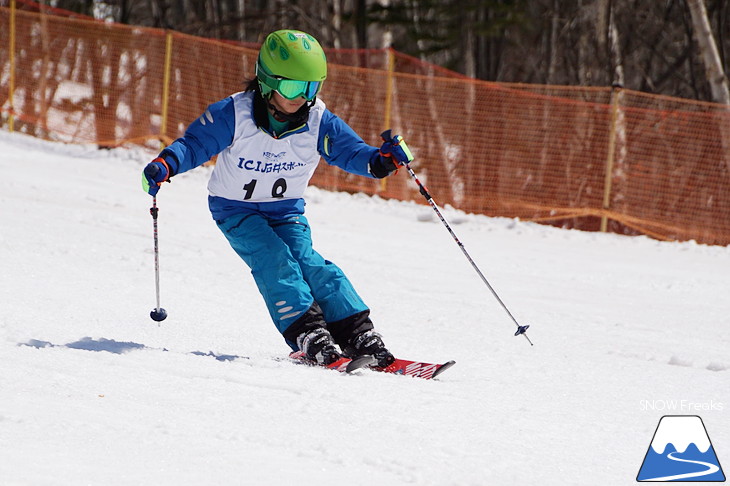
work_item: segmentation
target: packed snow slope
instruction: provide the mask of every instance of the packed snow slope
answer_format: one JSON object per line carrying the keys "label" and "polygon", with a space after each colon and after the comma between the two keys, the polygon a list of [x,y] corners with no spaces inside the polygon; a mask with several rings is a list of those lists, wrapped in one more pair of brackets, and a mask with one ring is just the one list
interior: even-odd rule
{"label": "packed snow slope", "polygon": [[[155,301],[151,198],[140,190],[141,170],[154,153],[54,144],[0,131],[0,483],[4,485],[189,485],[212,484],[269,485],[610,485],[633,484],[661,415],[701,415],[721,464],[730,467],[730,248],[572,231],[445,210],[462,242],[520,323],[529,324],[534,347],[513,334],[515,327],[428,206],[310,189],[307,210],[317,250],[343,268],[372,309],[372,317],[390,349],[399,357],[439,362],[455,359],[458,364],[437,380],[429,381],[363,371],[351,376],[283,361],[288,349],[273,326],[247,268],[232,251],[208,214],[206,184],[210,169],[201,167],[165,185],[158,196],[161,299],[170,316],[159,325],[148,318]],[[241,356],[227,362],[190,352]]]}

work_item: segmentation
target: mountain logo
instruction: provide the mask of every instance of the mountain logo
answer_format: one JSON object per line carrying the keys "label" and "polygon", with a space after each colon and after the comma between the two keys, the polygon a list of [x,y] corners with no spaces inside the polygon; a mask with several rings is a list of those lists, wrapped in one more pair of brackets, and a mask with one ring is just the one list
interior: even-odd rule
{"label": "mountain logo", "polygon": [[696,481],[709,482],[724,482],[726,479],[702,420],[699,416],[678,416],[669,415],[661,417],[636,479],[640,482]]}

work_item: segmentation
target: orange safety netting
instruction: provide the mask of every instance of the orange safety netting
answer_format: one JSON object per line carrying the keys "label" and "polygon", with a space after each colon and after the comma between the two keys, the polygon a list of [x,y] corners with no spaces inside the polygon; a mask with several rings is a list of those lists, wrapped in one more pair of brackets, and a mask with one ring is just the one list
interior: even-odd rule
{"label": "orange safety netting", "polygon": [[[439,204],[488,215],[514,217],[580,229],[609,231],[722,245],[730,244],[730,111],[725,106],[616,89],[492,83],[470,79],[390,50],[328,50],[329,74],[321,99],[370,143],[378,146],[380,131],[391,127],[406,138],[417,160],[412,165]],[[135,142],[155,149],[177,137],[209,104],[243,88],[254,72],[257,49],[173,32],[16,10],[0,8],[0,103],[2,127],[53,140],[96,143],[105,147]],[[345,173],[322,163],[312,182],[320,187],[422,201],[417,188],[404,173],[381,182]]]}

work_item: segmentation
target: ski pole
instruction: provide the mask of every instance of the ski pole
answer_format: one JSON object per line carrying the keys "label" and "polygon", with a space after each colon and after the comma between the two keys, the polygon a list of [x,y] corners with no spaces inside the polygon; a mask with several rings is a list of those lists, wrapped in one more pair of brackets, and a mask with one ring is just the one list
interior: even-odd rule
{"label": "ski pole", "polygon": [[[515,336],[523,335],[531,345],[534,345],[526,333],[530,325],[520,325],[509,310],[497,293],[471,257],[464,246],[450,226],[426,188],[420,181],[408,162],[403,163],[412,179],[415,181],[419,188],[419,192],[427,201],[446,228],[467,259],[479,276],[508,315],[517,328]],[[390,130],[386,130],[381,136],[384,140],[391,140]]]}
{"label": "ski pole", "polygon": [[156,302],[157,306],[150,312],[150,316],[154,321],[159,322],[163,320],[167,317],[167,313],[165,309],[160,307],[159,258],[158,235],[158,212],[159,212],[156,201],[156,196],[153,196],[153,204],[150,210],[153,220],[154,253],[155,267]]}

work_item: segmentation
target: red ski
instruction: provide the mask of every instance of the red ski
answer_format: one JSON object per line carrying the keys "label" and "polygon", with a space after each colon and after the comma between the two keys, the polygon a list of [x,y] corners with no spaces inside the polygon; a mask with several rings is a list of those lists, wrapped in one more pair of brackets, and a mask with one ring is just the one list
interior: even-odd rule
{"label": "red ski", "polygon": [[356,370],[364,368],[369,368],[375,371],[393,374],[409,376],[429,380],[435,378],[455,364],[453,360],[440,364],[435,364],[401,359],[397,359],[390,365],[386,367],[381,367],[373,366],[376,360],[371,356],[367,355],[358,357],[354,359],[343,357],[329,365],[322,365],[308,358],[300,351],[290,353],[289,358],[297,363],[312,366],[318,366],[334,370],[345,373],[351,373]]}
{"label": "red ski", "polygon": [[435,378],[455,364],[453,360],[440,364],[436,364],[399,359],[396,359],[392,364],[384,368],[378,367],[371,367],[371,369],[381,372],[415,377],[425,379],[431,379]]}
{"label": "red ski", "polygon": [[352,359],[344,357],[328,365],[322,365],[306,357],[302,351],[295,351],[289,354],[289,358],[293,360],[297,363],[305,364],[311,366],[318,366],[345,373],[351,373],[356,370],[370,366],[375,363],[375,359],[371,356],[367,355]]}

